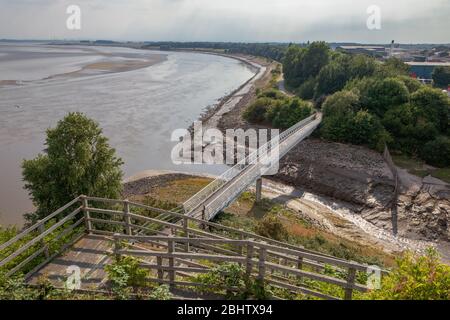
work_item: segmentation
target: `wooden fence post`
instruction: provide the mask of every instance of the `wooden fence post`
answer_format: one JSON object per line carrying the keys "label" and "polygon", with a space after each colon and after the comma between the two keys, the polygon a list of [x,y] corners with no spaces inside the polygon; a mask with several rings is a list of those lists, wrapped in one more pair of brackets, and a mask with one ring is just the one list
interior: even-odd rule
{"label": "wooden fence post", "polygon": [[132,235],[131,220],[129,213],[130,213],[130,205],[128,199],[127,199],[123,201],[124,206],[123,211],[124,215],[125,229],[125,233],[128,235]]}
{"label": "wooden fence post", "polygon": [[174,242],[173,240],[169,238],[168,241],[168,249],[167,253],[169,254],[168,262],[169,272],[169,284],[170,288],[173,288],[174,286],[175,276],[174,263],[174,259],[173,254],[175,250]]}
{"label": "wooden fence post", "polygon": [[[41,241],[41,245],[43,246],[44,250],[44,254],[46,258],[49,258],[50,254],[49,253],[49,249],[47,244],[46,243],[44,237]],[[45,225],[43,222],[39,227],[39,231],[41,234],[45,232]]]}
{"label": "wooden fence post", "polygon": [[260,247],[259,250],[259,254],[258,273],[258,280],[263,281],[264,281],[265,273],[266,269],[265,267],[266,249],[265,247]]}
{"label": "wooden fence post", "polygon": [[83,195],[82,197],[81,195],[82,203],[82,209],[84,213],[85,222],[86,228],[86,230],[88,234],[92,234],[92,223],[90,220],[90,212],[87,210],[88,206],[88,202],[87,197]]}
{"label": "wooden fence post", "polygon": [[113,237],[114,239],[114,252],[116,260],[116,261],[120,261],[121,257],[120,251],[122,247],[120,239],[120,235],[119,233],[115,233]]}
{"label": "wooden fence post", "polygon": [[[206,220],[206,206],[204,205],[202,209],[201,219],[204,220]],[[201,231],[202,230],[205,230],[206,228],[206,226],[203,222],[200,226]]]}
{"label": "wooden fence post", "polygon": [[[183,224],[184,236],[185,238],[189,238],[188,222],[188,218],[187,217],[183,217]],[[186,242],[185,245],[185,251],[188,252],[189,252],[189,242]]]}
{"label": "wooden fence post", "polygon": [[248,241],[247,244],[247,248],[246,267],[246,275],[249,279],[250,278],[252,271],[253,265],[252,261],[253,255],[253,248],[254,250],[253,243],[250,241]]}
{"label": "wooden fence post", "polygon": [[163,280],[163,267],[162,269],[163,265],[162,260],[163,260],[161,256],[157,256],[157,264],[158,268],[157,271],[158,278],[159,280]]}
{"label": "wooden fence post", "polygon": [[[301,256],[298,257],[297,265],[297,269],[302,270],[303,266],[303,257]],[[297,276],[297,280],[302,280],[302,277],[301,276]]]}
{"label": "wooden fence post", "polygon": [[355,282],[356,274],[356,269],[353,267],[349,267],[348,271],[347,280],[347,285],[345,291],[345,295],[344,299],[346,300],[350,300],[352,299],[353,287]]}

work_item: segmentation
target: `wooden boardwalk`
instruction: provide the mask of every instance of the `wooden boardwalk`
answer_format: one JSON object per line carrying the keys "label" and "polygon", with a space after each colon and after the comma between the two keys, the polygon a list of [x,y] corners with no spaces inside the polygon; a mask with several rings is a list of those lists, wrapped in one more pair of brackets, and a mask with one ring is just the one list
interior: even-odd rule
{"label": "wooden boardwalk", "polygon": [[80,268],[81,284],[81,289],[99,290],[105,287],[107,277],[104,268],[107,265],[112,263],[112,259],[111,255],[113,250],[111,241],[102,237],[90,235],[86,235],[61,255],[42,268],[29,279],[29,283],[36,284],[40,277],[46,277],[56,288],[64,288],[68,277],[71,273],[68,268],[72,266],[76,266]]}
{"label": "wooden boardwalk", "polygon": [[[247,278],[262,281],[271,286],[324,299],[352,299],[353,291],[365,292],[369,287],[357,281],[357,273],[367,273],[369,266],[329,256],[287,243],[281,242],[252,233],[182,214],[168,211],[125,200],[108,199],[80,196],[42,220],[24,230],[13,238],[0,245],[0,252],[10,250],[0,262],[0,266],[6,269],[8,275],[12,275],[31,262],[43,261],[25,275],[30,284],[37,284],[40,278],[48,279],[56,288],[66,288],[68,281],[79,271],[81,289],[95,291],[109,291],[105,267],[113,263],[114,257],[128,256],[136,259],[141,267],[149,270],[146,280],[154,285],[167,284],[178,298],[200,298],[196,290],[189,290],[184,295],[174,292],[190,288],[206,286],[196,276],[209,272],[224,262],[240,263]],[[333,285],[341,289],[335,295],[323,294],[318,286],[309,284],[309,280]],[[72,211],[55,223],[49,220],[62,213]],[[338,275],[325,273],[324,268],[332,268]],[[235,290],[234,286],[218,289]],[[60,239],[66,240],[61,246]],[[162,214],[167,218],[161,219]]]}

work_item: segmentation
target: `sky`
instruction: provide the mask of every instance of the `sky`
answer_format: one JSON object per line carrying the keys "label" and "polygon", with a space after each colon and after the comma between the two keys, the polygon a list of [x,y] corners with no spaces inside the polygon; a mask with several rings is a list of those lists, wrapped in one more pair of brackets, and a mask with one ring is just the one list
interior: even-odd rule
{"label": "sky", "polygon": [[[248,42],[302,42],[320,40],[333,42],[388,43],[392,40],[402,43],[450,43],[450,0],[197,0],[0,0],[0,39],[75,39],[100,39],[138,41],[225,41]],[[80,30],[71,30],[67,28],[67,21],[70,16],[66,11],[69,5],[77,5],[81,9]],[[370,16],[366,9],[375,4],[380,10],[380,29],[369,30],[366,23]]]}

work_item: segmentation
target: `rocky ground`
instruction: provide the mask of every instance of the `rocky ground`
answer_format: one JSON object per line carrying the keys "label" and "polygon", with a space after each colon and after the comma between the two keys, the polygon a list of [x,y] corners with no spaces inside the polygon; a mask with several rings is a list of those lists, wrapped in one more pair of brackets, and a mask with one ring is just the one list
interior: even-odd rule
{"label": "rocky ground", "polygon": [[[393,225],[391,207],[395,185],[392,174],[381,155],[374,151],[361,147],[321,141],[317,139],[308,139],[300,144],[287,155],[282,161],[279,173],[274,179],[352,204],[355,212],[369,222],[388,231],[392,231]],[[449,224],[450,218],[450,189],[437,179],[431,178],[422,179],[402,171],[400,179],[402,185],[397,203],[398,227],[398,236],[421,240],[450,240]]]}

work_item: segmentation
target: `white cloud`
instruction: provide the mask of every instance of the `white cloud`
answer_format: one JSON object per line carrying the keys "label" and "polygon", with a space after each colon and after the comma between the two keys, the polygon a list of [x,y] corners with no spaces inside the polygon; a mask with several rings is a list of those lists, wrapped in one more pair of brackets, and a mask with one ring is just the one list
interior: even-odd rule
{"label": "white cloud", "polygon": [[[387,42],[393,39],[402,42],[450,42],[448,35],[450,28],[450,2],[446,0],[357,0],[170,0],[18,0],[12,1],[0,0],[0,38],[39,38],[44,39],[78,38],[128,40],[173,40],[238,41],[302,41],[319,39],[333,41]],[[82,31],[70,31],[65,28],[66,7],[71,4],[78,4],[82,10]],[[366,27],[366,8],[373,4],[380,6],[382,11],[382,31],[369,31]]]}

